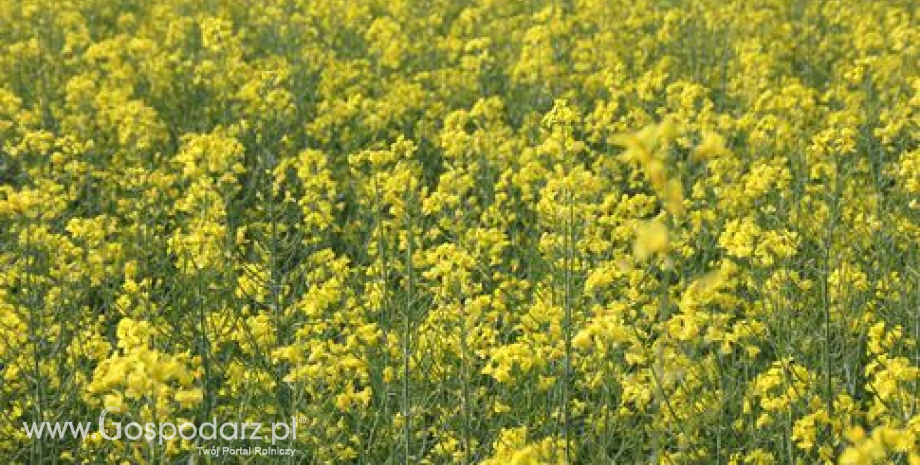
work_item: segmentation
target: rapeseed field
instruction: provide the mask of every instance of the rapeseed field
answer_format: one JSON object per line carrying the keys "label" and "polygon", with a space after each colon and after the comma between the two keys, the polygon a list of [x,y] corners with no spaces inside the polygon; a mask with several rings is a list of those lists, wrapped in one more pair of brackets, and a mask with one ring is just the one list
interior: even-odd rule
{"label": "rapeseed field", "polygon": [[[920,464],[920,97],[918,5],[914,0],[461,0],[0,0],[0,463],[21,464],[706,464]],[[238,436],[136,434],[145,425],[211,423],[286,424],[296,429],[279,440]],[[32,425],[92,422],[90,434],[35,437]]]}

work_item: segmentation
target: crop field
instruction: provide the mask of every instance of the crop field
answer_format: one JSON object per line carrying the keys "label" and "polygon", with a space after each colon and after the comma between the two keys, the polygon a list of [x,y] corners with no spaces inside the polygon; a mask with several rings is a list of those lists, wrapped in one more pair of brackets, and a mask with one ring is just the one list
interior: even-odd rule
{"label": "crop field", "polygon": [[0,0],[0,464],[477,464],[490,465],[585,464],[920,464],[920,7],[916,0]]}

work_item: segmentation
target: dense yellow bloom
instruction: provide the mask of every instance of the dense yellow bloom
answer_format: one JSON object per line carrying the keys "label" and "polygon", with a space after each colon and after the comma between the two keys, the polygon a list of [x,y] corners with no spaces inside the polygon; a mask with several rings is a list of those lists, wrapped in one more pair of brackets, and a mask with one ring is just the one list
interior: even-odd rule
{"label": "dense yellow bloom", "polygon": [[500,1],[398,0],[208,0],[19,0],[0,2],[0,408],[0,463],[121,463],[208,462],[199,447],[262,447],[266,442],[106,440],[99,435],[55,441],[29,439],[24,422],[90,421],[106,406],[119,407],[107,423],[209,421],[298,422],[298,437],[285,440],[295,457],[243,457],[259,462],[472,464],[643,463],[920,463],[918,273],[920,258],[920,156],[917,135],[920,88],[916,7],[910,0],[794,0],[676,2],[661,0]]}

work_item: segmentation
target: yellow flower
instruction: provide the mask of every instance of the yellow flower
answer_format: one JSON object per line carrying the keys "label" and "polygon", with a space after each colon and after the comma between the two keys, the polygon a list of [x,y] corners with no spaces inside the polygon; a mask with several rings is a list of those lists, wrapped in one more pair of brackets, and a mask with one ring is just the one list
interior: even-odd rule
{"label": "yellow flower", "polygon": [[636,237],[633,244],[633,254],[638,261],[643,261],[656,254],[667,252],[669,245],[669,234],[667,226],[659,219],[658,219],[638,223],[635,233]]}
{"label": "yellow flower", "polygon": [[704,130],[702,133],[702,139],[700,143],[694,150],[693,155],[696,159],[703,160],[720,156],[729,153],[725,145],[725,141],[723,137],[717,133],[712,131]]}
{"label": "yellow flower", "polygon": [[203,397],[203,392],[199,389],[191,389],[187,390],[178,390],[175,394],[175,400],[184,408],[190,408],[202,401]]}

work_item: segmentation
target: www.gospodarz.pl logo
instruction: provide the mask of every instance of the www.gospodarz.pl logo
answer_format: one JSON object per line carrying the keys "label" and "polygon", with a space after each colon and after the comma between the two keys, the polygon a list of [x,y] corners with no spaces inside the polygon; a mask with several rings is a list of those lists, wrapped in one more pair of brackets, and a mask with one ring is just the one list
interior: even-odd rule
{"label": "www.gospodarz.pl logo", "polygon": [[108,413],[121,411],[118,407],[107,407],[100,413],[96,432],[92,432],[92,422],[58,422],[22,423],[28,438],[34,440],[62,440],[67,438],[84,439],[95,434],[107,440],[120,440],[125,439],[133,441],[142,440],[161,443],[179,438],[187,440],[212,440],[221,439],[226,441],[241,440],[270,441],[273,446],[279,441],[296,440],[298,419],[293,416],[290,423],[282,422],[267,423],[247,422],[226,422],[218,424],[216,418],[199,426],[191,422],[185,422],[178,425],[170,422],[141,424],[136,422],[127,423],[123,427],[121,422],[111,422],[107,425],[105,420]]}

